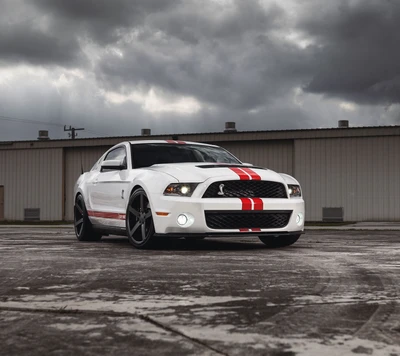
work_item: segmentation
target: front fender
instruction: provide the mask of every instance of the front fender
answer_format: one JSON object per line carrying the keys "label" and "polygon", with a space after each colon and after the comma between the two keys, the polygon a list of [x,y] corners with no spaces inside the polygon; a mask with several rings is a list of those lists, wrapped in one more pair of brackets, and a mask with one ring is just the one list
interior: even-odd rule
{"label": "front fender", "polygon": [[[151,210],[155,212],[154,201],[153,196],[158,196],[162,195],[166,187],[170,184],[179,182],[177,179],[166,173],[161,172],[147,171],[143,171],[136,176],[132,181],[130,189],[132,194],[136,187],[140,186],[145,192],[149,199]],[[128,203],[129,198],[126,202]]]}
{"label": "front fender", "polygon": [[87,195],[85,189],[85,184],[84,184],[87,173],[84,173],[80,175],[75,184],[74,188],[74,192],[73,201],[75,205],[75,199],[77,195],[77,194],[81,194],[84,198],[85,205],[87,206],[86,195]]}

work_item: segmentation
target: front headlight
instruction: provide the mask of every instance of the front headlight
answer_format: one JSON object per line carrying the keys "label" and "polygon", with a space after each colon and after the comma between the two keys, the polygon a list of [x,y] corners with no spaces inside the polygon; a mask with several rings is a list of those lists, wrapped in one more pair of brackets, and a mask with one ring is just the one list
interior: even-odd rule
{"label": "front headlight", "polygon": [[198,183],[173,183],[169,185],[168,185],[163,194],[167,196],[183,196],[190,197],[195,189],[197,187]]}
{"label": "front headlight", "polygon": [[288,188],[289,194],[291,198],[294,197],[301,197],[301,190],[299,185],[290,185],[289,183]]}

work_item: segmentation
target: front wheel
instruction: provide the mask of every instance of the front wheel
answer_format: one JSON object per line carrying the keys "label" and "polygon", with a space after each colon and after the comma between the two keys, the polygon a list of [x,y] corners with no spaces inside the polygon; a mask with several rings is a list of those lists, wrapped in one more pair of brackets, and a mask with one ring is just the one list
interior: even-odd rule
{"label": "front wheel", "polygon": [[266,246],[270,248],[274,248],[285,247],[293,244],[299,239],[301,235],[297,234],[298,235],[279,236],[263,237],[259,237],[259,238]]}
{"label": "front wheel", "polygon": [[150,203],[144,190],[140,188],[135,191],[130,197],[127,209],[126,218],[126,228],[129,240],[132,245],[137,248],[142,249],[151,248],[154,244],[154,224],[150,207]]}

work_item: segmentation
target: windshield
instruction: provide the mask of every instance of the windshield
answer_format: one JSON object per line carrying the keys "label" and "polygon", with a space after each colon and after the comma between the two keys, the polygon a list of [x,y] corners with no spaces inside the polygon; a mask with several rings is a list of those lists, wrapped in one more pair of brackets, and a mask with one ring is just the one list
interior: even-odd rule
{"label": "windshield", "polygon": [[206,146],[189,144],[169,144],[156,143],[152,144],[131,144],[132,160],[132,164],[133,168],[147,167],[156,164],[174,163],[195,162],[206,162],[221,163],[240,164],[242,163],[227,151],[219,147]]}

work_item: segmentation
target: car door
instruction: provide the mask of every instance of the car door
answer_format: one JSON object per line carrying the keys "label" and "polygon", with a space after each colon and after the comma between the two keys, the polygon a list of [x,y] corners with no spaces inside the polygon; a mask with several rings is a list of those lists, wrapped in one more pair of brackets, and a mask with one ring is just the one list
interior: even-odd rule
{"label": "car door", "polygon": [[102,219],[98,223],[104,223],[103,219],[107,219],[107,225],[113,225],[112,220],[123,220],[126,212],[125,209],[126,204],[125,200],[127,195],[128,195],[127,190],[129,182],[127,151],[127,147],[124,145],[117,147],[107,153],[102,163],[106,161],[119,161],[124,163],[124,169],[108,169],[100,168],[96,178],[94,178],[90,191],[90,196],[91,206],[93,210],[90,214],[95,218]]}

